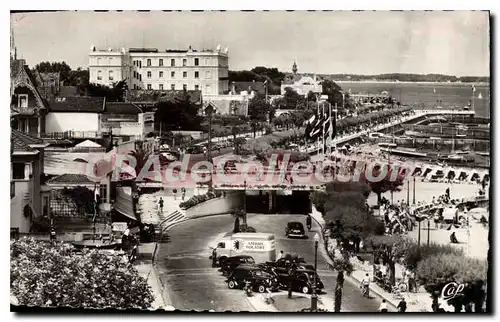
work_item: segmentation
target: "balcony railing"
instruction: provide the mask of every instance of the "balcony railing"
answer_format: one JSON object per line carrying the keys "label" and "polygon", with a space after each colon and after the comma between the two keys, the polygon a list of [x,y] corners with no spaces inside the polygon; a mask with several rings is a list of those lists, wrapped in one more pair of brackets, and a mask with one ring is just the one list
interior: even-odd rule
{"label": "balcony railing", "polygon": [[36,114],[36,107],[23,107],[12,105],[11,108],[20,114],[23,115],[32,115]]}

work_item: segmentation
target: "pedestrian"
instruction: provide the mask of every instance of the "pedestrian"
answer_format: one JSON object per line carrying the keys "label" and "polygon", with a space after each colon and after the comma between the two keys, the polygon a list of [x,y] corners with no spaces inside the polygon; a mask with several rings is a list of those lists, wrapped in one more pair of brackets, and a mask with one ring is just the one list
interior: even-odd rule
{"label": "pedestrian", "polygon": [[404,298],[402,298],[402,299],[399,303],[397,307],[398,308],[398,312],[406,312],[407,306],[407,304]]}
{"label": "pedestrian", "polygon": [[212,255],[212,267],[217,267],[217,249],[215,248],[213,248]]}
{"label": "pedestrian", "polygon": [[186,200],[185,199],[186,190],[184,187],[181,189],[182,193],[182,201]]}
{"label": "pedestrian", "polygon": [[311,215],[309,213],[306,219],[306,225],[309,231],[311,231],[312,221]]}
{"label": "pedestrian", "polygon": [[164,202],[162,198],[163,197],[160,197],[159,202],[160,212],[163,213],[163,206]]}
{"label": "pedestrian", "polygon": [[283,250],[281,250],[276,260],[278,261],[279,260],[283,258],[284,257],[284,253]]}
{"label": "pedestrian", "polygon": [[363,296],[366,296],[367,298],[371,297],[369,296],[369,292],[370,280],[369,275],[367,272],[366,274],[362,281],[360,286],[363,290]]}
{"label": "pedestrian", "polygon": [[417,287],[415,277],[415,275],[413,271],[408,271],[407,276],[408,276],[408,280],[409,292],[415,292],[417,291]]}
{"label": "pedestrian", "polygon": [[379,308],[379,312],[388,312],[387,304],[385,299],[383,299],[381,304]]}

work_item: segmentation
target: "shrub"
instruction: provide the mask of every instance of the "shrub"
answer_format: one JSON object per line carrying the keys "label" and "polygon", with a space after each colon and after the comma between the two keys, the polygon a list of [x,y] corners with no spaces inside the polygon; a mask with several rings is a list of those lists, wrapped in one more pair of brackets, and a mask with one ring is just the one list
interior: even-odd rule
{"label": "shrub", "polygon": [[20,305],[35,306],[49,306],[83,308],[138,308],[147,309],[154,300],[151,290],[145,279],[140,276],[135,268],[126,262],[122,257],[97,250],[84,251],[82,255],[77,255],[72,252],[72,246],[60,242],[51,247],[46,243],[24,238],[11,244],[10,262],[11,296],[15,297]]}
{"label": "shrub", "polygon": [[200,203],[213,199],[220,197],[223,193],[220,191],[216,191],[214,192],[210,191],[205,194],[192,196],[191,198],[186,201],[179,204],[179,207],[185,210],[190,208]]}

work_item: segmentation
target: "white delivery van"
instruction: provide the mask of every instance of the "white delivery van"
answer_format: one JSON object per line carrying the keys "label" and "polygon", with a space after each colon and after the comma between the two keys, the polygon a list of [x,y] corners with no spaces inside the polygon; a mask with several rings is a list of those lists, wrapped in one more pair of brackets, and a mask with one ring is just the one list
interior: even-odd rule
{"label": "white delivery van", "polygon": [[237,233],[232,235],[224,237],[217,245],[216,252],[218,262],[221,259],[241,255],[247,255],[253,257],[256,263],[262,263],[268,261],[276,261],[276,251],[275,238],[274,234],[266,233]]}

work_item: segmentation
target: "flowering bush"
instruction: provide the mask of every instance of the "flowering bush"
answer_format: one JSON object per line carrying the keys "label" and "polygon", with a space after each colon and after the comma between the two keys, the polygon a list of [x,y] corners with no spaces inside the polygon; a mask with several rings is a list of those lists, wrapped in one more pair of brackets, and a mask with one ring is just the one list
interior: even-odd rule
{"label": "flowering bush", "polygon": [[179,205],[180,208],[185,210],[190,208],[198,204],[221,196],[223,194],[219,191],[212,192],[210,191],[205,194],[192,196],[191,198],[184,202],[181,202]]}
{"label": "flowering bush", "polygon": [[127,263],[122,257],[97,250],[86,250],[81,254],[73,254],[71,245],[61,243],[57,243],[53,246],[47,243],[36,241],[32,239],[23,238],[11,244],[11,275],[11,296],[15,297],[19,305],[34,306],[48,306],[86,308],[138,308],[147,309],[152,303],[154,299],[150,288],[145,279],[140,276],[135,268]]}

